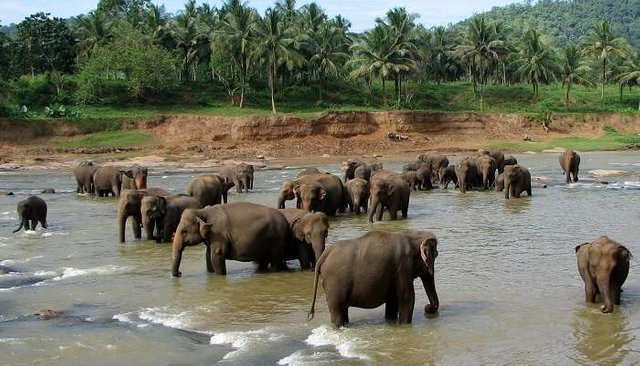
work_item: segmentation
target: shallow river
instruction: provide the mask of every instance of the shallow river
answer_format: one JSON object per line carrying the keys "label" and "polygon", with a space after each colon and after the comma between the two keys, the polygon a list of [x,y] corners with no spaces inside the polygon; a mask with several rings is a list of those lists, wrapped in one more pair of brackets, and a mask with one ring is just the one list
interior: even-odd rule
{"label": "shallow river", "polygon": [[[451,189],[412,193],[408,219],[370,225],[364,216],[343,215],[332,221],[328,242],[355,237],[373,229],[390,230],[429,229],[439,237],[436,279],[441,308],[435,317],[425,317],[422,312],[427,299],[420,281],[415,281],[416,295],[413,324],[401,326],[384,323],[384,307],[372,310],[350,308],[351,327],[333,330],[321,289],[314,321],[305,322],[311,299],[313,273],[296,270],[297,262],[290,262],[291,272],[256,274],[252,264],[227,261],[229,273],[225,278],[206,273],[202,246],[186,249],[179,280],[170,276],[171,247],[133,238],[127,230],[127,244],[117,243],[115,200],[76,195],[72,172],[0,172],[0,188],[14,191],[16,196],[0,196],[0,364],[112,365],[117,364],[208,364],[220,361],[231,364],[446,364],[634,364],[640,362],[640,269],[633,259],[620,306],[610,315],[600,314],[599,305],[586,304],[573,248],[604,233],[622,243],[640,258],[640,207],[640,153],[582,153],[581,183],[534,189],[533,197],[505,201],[502,194],[491,192],[460,193]],[[18,226],[15,203],[47,186],[63,193],[47,196],[49,229],[10,234]],[[297,170],[256,172],[256,191],[244,195],[230,194],[230,201],[246,200],[274,206],[281,180],[297,175]],[[516,157],[536,175],[562,180],[556,154],[520,155]],[[153,168],[148,185],[166,187],[177,193],[183,191],[195,174],[172,174]],[[624,170],[627,174],[604,178],[609,184],[594,183],[588,171],[595,169]],[[63,317],[43,322],[31,315],[40,309],[64,310]],[[386,162],[384,167],[399,170],[401,162]],[[339,173],[338,165],[320,167]]]}

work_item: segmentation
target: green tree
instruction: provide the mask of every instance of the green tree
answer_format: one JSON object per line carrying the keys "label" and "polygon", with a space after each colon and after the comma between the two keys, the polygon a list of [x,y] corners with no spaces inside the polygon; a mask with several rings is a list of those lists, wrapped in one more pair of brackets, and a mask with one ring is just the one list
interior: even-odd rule
{"label": "green tree", "polygon": [[79,53],[82,58],[90,57],[93,51],[97,48],[105,45],[113,39],[113,23],[109,21],[107,16],[104,12],[93,11],[88,14],[77,19],[74,25],[74,32],[78,40],[78,45]]}
{"label": "green tree", "polygon": [[11,51],[11,46],[9,37],[6,36],[4,32],[0,31],[0,85],[2,85],[2,81],[6,80],[10,78]]}
{"label": "green tree", "polygon": [[195,4],[195,0],[189,0],[185,5],[185,9],[170,21],[168,27],[177,49],[180,55],[180,62],[179,67],[181,80],[190,80],[195,81],[197,77],[197,69],[202,59],[209,60],[209,46],[208,29],[202,27],[198,20],[198,12]]}
{"label": "green tree", "polygon": [[221,22],[221,31],[226,41],[229,42],[235,62],[239,66],[240,76],[240,100],[239,105],[241,109],[244,106],[247,83],[247,76],[249,65],[249,57],[255,42],[254,38],[258,28],[258,21],[259,17],[254,9],[238,2],[230,2],[230,5],[225,9],[225,15]]}
{"label": "green tree", "polygon": [[[625,86],[636,86],[640,85],[640,51],[634,56],[628,57],[618,71],[616,78],[619,83],[620,89],[620,96],[622,99],[622,92]],[[640,100],[638,106],[638,111],[640,111]]]}
{"label": "green tree", "polygon": [[427,76],[438,83],[457,80],[463,75],[464,71],[462,65],[458,62],[454,56],[455,40],[450,32],[444,27],[440,26],[433,29],[428,40],[428,45],[424,48],[428,50],[425,67]]}
{"label": "green tree", "polygon": [[591,81],[584,76],[590,69],[583,61],[580,51],[575,45],[569,44],[563,49],[562,68],[562,84],[563,88],[566,88],[565,97],[565,105],[569,106],[570,96],[570,92],[572,84],[591,85]]}
{"label": "green tree", "polygon": [[123,81],[130,95],[142,101],[146,93],[155,93],[168,89],[175,81],[175,59],[171,53],[154,43],[152,36],[144,34],[127,23],[122,23],[114,30],[116,35],[113,42],[105,46],[98,47],[94,52],[91,58],[84,66],[79,76],[80,82],[79,97],[80,101],[92,101],[100,98],[104,84],[108,80]]}
{"label": "green tree", "polygon": [[290,28],[285,28],[280,12],[269,8],[265,13],[264,19],[261,20],[259,28],[257,32],[257,40],[254,54],[258,58],[263,59],[266,65],[271,98],[272,112],[276,114],[275,95],[275,85],[277,77],[277,70],[279,65],[285,65],[289,69],[301,65],[304,61],[304,57],[296,50],[300,48],[300,44],[294,39]]}
{"label": "green tree", "polygon": [[70,29],[65,21],[60,18],[49,18],[49,14],[37,13],[28,17],[22,22],[18,24],[16,37],[17,53],[16,59],[20,73],[29,73],[33,75],[44,72],[55,73],[64,73],[71,72],[75,65],[75,54],[74,50],[75,40]]}
{"label": "green tree", "polygon": [[522,40],[522,45],[521,50],[515,63],[517,67],[517,72],[522,78],[526,80],[532,85],[534,96],[538,97],[539,83],[547,83],[555,79],[555,70],[557,67],[556,59],[552,48],[542,40],[542,35],[534,30],[529,30],[524,33]]}
{"label": "green tree", "polygon": [[609,20],[604,20],[595,24],[593,28],[583,37],[582,41],[584,45],[583,54],[587,57],[591,57],[600,60],[601,64],[601,100],[604,100],[604,89],[606,81],[607,71],[607,62],[610,58],[615,56],[622,57],[626,55],[627,44],[623,37],[617,37]]}
{"label": "green tree", "polygon": [[319,99],[323,101],[323,93],[327,76],[337,76],[341,68],[349,57],[348,53],[344,52],[345,40],[343,29],[336,27],[329,23],[324,23],[314,34],[310,41],[310,50],[309,67],[317,74],[319,81]]}

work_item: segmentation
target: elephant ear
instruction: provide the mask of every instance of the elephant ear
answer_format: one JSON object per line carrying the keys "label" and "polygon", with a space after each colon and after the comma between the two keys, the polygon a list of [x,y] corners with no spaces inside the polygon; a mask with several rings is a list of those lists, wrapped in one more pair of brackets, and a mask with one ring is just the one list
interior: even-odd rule
{"label": "elephant ear", "polygon": [[133,171],[131,170],[120,170],[119,172],[124,175],[130,178],[133,178]]}
{"label": "elephant ear", "polygon": [[433,275],[435,260],[438,254],[437,247],[437,239],[434,237],[430,237],[422,241],[419,248],[420,253],[421,257],[429,272]]}
{"label": "elephant ear", "polygon": [[212,225],[211,223],[208,223],[198,217],[196,217],[196,221],[199,225],[200,236],[201,235],[204,239],[208,238],[208,234]]}
{"label": "elephant ear", "polygon": [[582,246],[590,244],[589,242],[584,242],[586,243],[582,243],[576,246],[575,249],[576,254],[580,249],[581,247],[582,249]]}
{"label": "elephant ear", "polygon": [[625,247],[621,245],[620,246],[620,258],[625,261],[629,262],[632,257],[633,259],[633,257],[629,250]]}
{"label": "elephant ear", "polygon": [[391,184],[387,183],[386,186],[386,191],[388,196],[393,196],[397,188],[395,184]]}

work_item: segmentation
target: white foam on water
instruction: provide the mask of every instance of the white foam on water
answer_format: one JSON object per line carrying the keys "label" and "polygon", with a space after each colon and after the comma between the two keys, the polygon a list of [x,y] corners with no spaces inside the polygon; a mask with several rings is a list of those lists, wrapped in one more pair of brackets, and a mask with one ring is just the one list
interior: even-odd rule
{"label": "white foam on water", "polygon": [[42,271],[37,271],[33,273],[34,276],[43,277],[53,277],[59,274],[59,273],[52,271],[48,271],[40,270]]}
{"label": "white foam on water", "polygon": [[110,265],[105,266],[85,269],[78,269],[70,267],[65,267],[61,275],[52,279],[56,281],[69,278],[81,276],[98,275],[109,275],[124,272],[131,269],[129,267]]}
{"label": "white foam on water", "polygon": [[162,307],[158,308],[147,308],[141,311],[138,315],[140,319],[147,321],[153,324],[157,324],[176,329],[186,329],[189,325],[189,312],[180,312],[178,313],[169,311],[167,307]]}
{"label": "white foam on water", "polygon": [[6,344],[13,345],[24,344],[25,342],[25,340],[24,339],[14,338],[0,338],[0,344]]}
{"label": "white foam on water", "polygon": [[334,354],[329,352],[314,352],[310,354],[303,350],[299,350],[288,356],[281,359],[276,363],[279,365],[314,365],[320,363],[326,364],[333,363],[335,359]]}
{"label": "white foam on water", "polygon": [[235,350],[226,354],[222,359],[231,359],[237,357],[248,350],[253,350],[257,348],[268,348],[271,343],[283,340],[286,336],[276,333],[274,333],[272,329],[266,328],[262,329],[249,331],[235,331],[219,333],[211,337],[210,344],[217,345],[230,344]]}
{"label": "white foam on water", "polygon": [[30,257],[22,259],[9,259],[1,261],[0,262],[0,266],[7,266],[15,264],[23,263],[27,263],[33,260],[43,258],[43,256],[33,256],[35,257]]}
{"label": "white foam on water", "polygon": [[305,342],[310,345],[315,346],[334,346],[342,357],[349,358],[356,358],[362,360],[368,360],[369,358],[365,355],[358,352],[358,349],[365,345],[364,341],[357,339],[350,335],[349,330],[343,328],[339,329],[335,329],[330,326],[324,325],[314,329],[313,329],[311,334],[306,338]]}

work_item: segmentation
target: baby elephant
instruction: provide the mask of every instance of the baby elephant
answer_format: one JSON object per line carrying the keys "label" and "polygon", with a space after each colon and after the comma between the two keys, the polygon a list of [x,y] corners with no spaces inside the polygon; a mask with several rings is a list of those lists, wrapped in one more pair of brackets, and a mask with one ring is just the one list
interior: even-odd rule
{"label": "baby elephant", "polygon": [[[20,225],[13,233],[20,231],[24,227],[25,231],[30,229],[35,230],[38,222],[40,222],[41,226],[46,229],[47,227],[46,217],[47,213],[47,205],[45,201],[39,197],[35,196],[30,196],[17,204],[17,211],[20,221]],[[31,224],[29,225],[29,220]]]}
{"label": "baby elephant", "polygon": [[610,239],[606,236],[601,236],[592,242],[580,244],[575,248],[579,272],[585,284],[585,296],[587,302],[595,303],[597,294],[600,294],[605,303],[601,307],[602,313],[609,313],[613,311],[614,303],[619,306],[620,302],[621,287],[627,278],[629,267],[629,261],[632,256],[628,249],[615,241]]}

